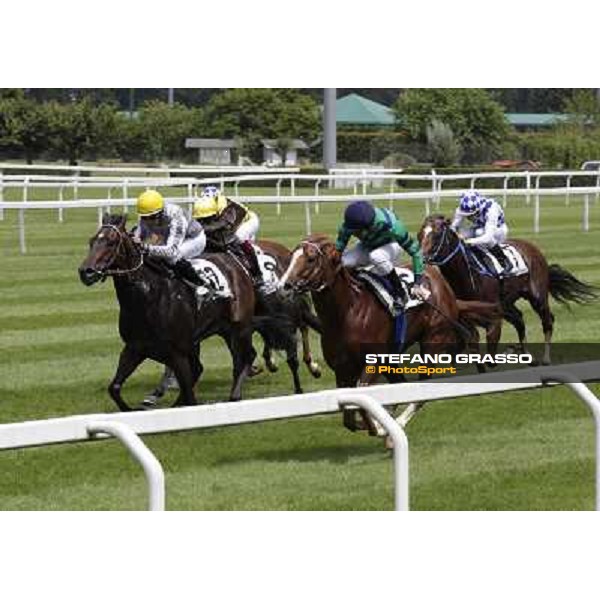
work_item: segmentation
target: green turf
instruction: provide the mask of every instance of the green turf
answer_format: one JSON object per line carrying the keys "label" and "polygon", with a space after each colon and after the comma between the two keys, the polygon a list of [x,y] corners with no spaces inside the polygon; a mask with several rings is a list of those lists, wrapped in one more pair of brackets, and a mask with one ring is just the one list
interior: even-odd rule
{"label": "green turf", "polygon": [[[105,391],[114,370],[121,345],[117,331],[117,305],[111,282],[88,289],[79,284],[76,269],[85,255],[87,240],[96,228],[97,211],[72,209],[65,211],[65,223],[57,223],[57,211],[28,211],[27,216],[27,256],[19,255],[16,214],[7,211],[0,230],[0,421],[7,422],[115,410]],[[594,449],[592,423],[584,408],[563,389],[546,390],[465,399],[429,405],[407,429],[411,445],[411,505],[413,509],[593,509],[593,481]],[[392,463],[378,441],[345,431],[338,416],[265,423],[223,429],[145,437],[166,468],[169,509],[392,509]],[[102,442],[3,452],[0,456],[0,509],[141,509],[146,505],[143,475],[117,442]],[[600,285],[600,205],[591,204],[591,232],[581,233],[581,200],[573,198],[567,208],[563,198],[543,198],[540,235],[532,233],[533,211],[522,198],[510,199],[508,214],[511,235],[530,239],[541,246],[551,261],[558,262],[584,280]],[[222,343],[213,339],[203,346],[204,375],[197,392],[205,403],[226,399],[230,383],[230,359]],[[600,304],[568,309],[555,305],[556,341],[596,341],[600,328]],[[304,206],[289,205],[278,215],[275,206],[259,206],[263,235],[293,246],[304,234]],[[291,380],[284,363],[276,375],[261,375],[247,384],[245,394],[252,398],[291,393]],[[157,379],[161,368],[149,362],[133,376],[124,394],[139,400]],[[313,229],[334,235],[342,205],[321,204],[319,214],[312,213]],[[424,218],[421,202],[397,203],[397,208],[413,232]],[[301,377],[306,391],[334,387],[331,372],[326,368],[322,380],[313,380],[304,369]],[[524,306],[531,341],[542,341],[539,320]],[[441,209],[450,214],[454,203],[444,199]],[[85,196],[105,197],[107,193],[86,190]],[[514,333],[506,327],[504,339],[514,339]],[[317,340],[313,337],[316,354],[321,358]],[[268,193],[257,187],[248,194]]]}

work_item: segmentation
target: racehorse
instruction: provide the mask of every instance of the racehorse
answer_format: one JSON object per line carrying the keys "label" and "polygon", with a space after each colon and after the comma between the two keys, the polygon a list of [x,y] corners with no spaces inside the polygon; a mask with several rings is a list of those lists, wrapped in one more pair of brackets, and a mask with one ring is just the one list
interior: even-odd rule
{"label": "racehorse", "polygon": [[[426,218],[418,234],[425,260],[428,264],[438,266],[458,297],[463,300],[502,301],[505,319],[514,326],[518,334],[520,351],[526,352],[526,329],[522,313],[514,304],[520,298],[526,299],[541,320],[545,342],[542,363],[551,364],[550,349],[553,331],[554,316],[549,305],[549,295],[564,305],[570,302],[585,303],[598,299],[595,288],[579,280],[565,269],[556,264],[549,265],[540,250],[533,244],[525,240],[513,239],[506,241],[520,252],[528,268],[528,273],[501,279],[482,273],[461,238],[450,226],[451,222],[442,215],[433,215]],[[488,345],[492,353],[500,337],[501,319],[488,327]]]}
{"label": "racehorse", "polygon": [[[351,387],[373,383],[378,375],[366,373],[364,358],[364,344],[376,344],[389,349],[395,338],[394,320],[379,300],[342,265],[340,255],[332,241],[326,235],[312,235],[301,242],[293,252],[290,264],[279,285],[301,292],[311,291],[314,305],[323,327],[321,342],[325,360],[334,372],[337,387]],[[497,316],[497,305],[478,302],[458,303],[452,290],[437,268],[428,267],[425,274],[426,285],[431,291],[431,299],[408,310],[404,349],[418,341],[422,353],[452,353],[473,341],[470,337],[472,329],[458,323],[462,316],[478,315],[484,322]],[[385,374],[390,382],[404,381],[403,375]],[[363,420],[371,431],[370,421],[363,412]],[[413,415],[418,405],[409,409]]]}
{"label": "racehorse", "polygon": [[91,239],[89,252],[79,269],[80,280],[88,286],[112,276],[120,307],[119,330],[125,345],[121,353],[116,373],[108,388],[110,395],[122,411],[133,410],[121,397],[121,389],[125,381],[145,359],[149,358],[172,368],[179,383],[180,392],[174,406],[196,404],[194,386],[203,371],[199,356],[199,342],[209,336],[217,334],[225,340],[233,358],[233,379],[229,400],[240,400],[242,385],[250,370],[255,354],[252,345],[252,319],[255,309],[255,298],[252,284],[243,269],[217,255],[211,255],[210,259],[226,274],[234,294],[234,298],[225,298],[212,302],[200,314],[195,293],[188,284],[174,277],[165,263],[144,254],[125,228],[126,215],[106,215],[100,228]]}
{"label": "racehorse", "polygon": [[[314,378],[321,378],[321,368],[314,359],[310,347],[309,328],[321,334],[321,326],[319,318],[313,313],[307,296],[271,294],[265,298],[259,297],[255,305],[255,314],[252,320],[253,330],[259,333],[263,340],[263,356],[267,369],[271,372],[276,372],[278,367],[272,356],[273,349],[282,350],[286,353],[286,361],[292,375],[294,393],[303,393],[300,381],[296,331],[300,331],[302,339],[303,361]],[[257,243],[263,252],[275,260],[275,272],[279,278],[288,266],[291,254],[288,248],[274,241],[262,240]],[[172,386],[173,373],[167,366],[155,389],[143,400],[146,406],[155,405]],[[239,264],[239,259],[234,253],[220,252],[222,259]],[[248,376],[258,374],[261,370],[252,368]],[[156,243],[162,243],[157,237]]]}

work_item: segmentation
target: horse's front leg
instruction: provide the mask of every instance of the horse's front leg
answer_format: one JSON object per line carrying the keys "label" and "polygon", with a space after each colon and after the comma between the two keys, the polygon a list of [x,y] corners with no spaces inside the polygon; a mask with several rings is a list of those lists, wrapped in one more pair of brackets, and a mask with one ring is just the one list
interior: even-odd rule
{"label": "horse's front leg", "polygon": [[114,377],[108,387],[108,392],[121,411],[131,411],[132,409],[123,399],[121,393],[121,388],[124,383],[146,357],[136,350],[130,345],[126,345],[121,352],[117,369]]}
{"label": "horse's front leg", "polygon": [[197,403],[193,388],[196,379],[197,379],[195,371],[192,366],[197,357],[195,349],[192,354],[175,354],[170,361],[170,365],[178,381],[180,392],[174,406],[191,405],[196,405]]}
{"label": "horse's front leg", "polygon": [[230,335],[225,337],[225,340],[231,353],[233,364],[233,378],[229,401],[237,401],[241,400],[242,388],[243,382],[250,373],[256,354],[252,344],[252,333],[250,328],[243,328],[239,326],[233,326],[230,331]]}

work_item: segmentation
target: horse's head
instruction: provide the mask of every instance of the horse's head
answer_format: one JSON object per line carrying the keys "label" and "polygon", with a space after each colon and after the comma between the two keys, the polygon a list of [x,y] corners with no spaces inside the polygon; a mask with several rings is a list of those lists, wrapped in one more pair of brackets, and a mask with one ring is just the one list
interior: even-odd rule
{"label": "horse's head", "polygon": [[294,249],[289,266],[280,281],[280,286],[286,289],[292,289],[299,292],[312,291],[318,291],[332,284],[341,263],[340,256],[331,240],[324,235],[313,235],[305,239]]}
{"label": "horse's head", "polygon": [[451,222],[442,215],[430,215],[425,219],[417,236],[420,244],[424,259],[427,263],[434,264],[439,264],[449,257],[456,248],[459,241],[457,234],[450,226]]}
{"label": "horse's head", "polygon": [[125,229],[126,215],[108,215],[104,216],[102,225],[89,242],[89,253],[79,268],[79,275],[81,280],[85,285],[90,286],[107,276],[109,269],[122,266],[121,262],[125,257],[126,251],[124,247],[125,243],[129,241],[129,235]]}

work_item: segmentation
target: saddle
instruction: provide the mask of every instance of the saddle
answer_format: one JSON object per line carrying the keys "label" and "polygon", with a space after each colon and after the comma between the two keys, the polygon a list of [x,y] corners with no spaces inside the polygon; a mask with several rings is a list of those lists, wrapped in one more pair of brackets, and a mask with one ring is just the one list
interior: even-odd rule
{"label": "saddle", "polygon": [[397,317],[408,310],[422,303],[422,301],[411,297],[411,291],[414,284],[414,275],[412,271],[408,269],[400,267],[395,267],[403,286],[403,293],[400,299],[402,307],[399,311],[396,307],[395,300],[389,283],[385,278],[375,273],[370,265],[354,270],[354,276],[365,285],[379,301],[393,318]]}
{"label": "saddle", "polygon": [[[471,258],[481,274],[498,277],[503,270],[499,262],[493,254],[486,248],[482,246],[467,246],[467,250]],[[508,263],[511,267],[510,272],[504,277],[513,277],[525,274],[529,272],[527,265],[522,256],[514,246],[505,243],[499,245],[506,258]]]}

